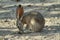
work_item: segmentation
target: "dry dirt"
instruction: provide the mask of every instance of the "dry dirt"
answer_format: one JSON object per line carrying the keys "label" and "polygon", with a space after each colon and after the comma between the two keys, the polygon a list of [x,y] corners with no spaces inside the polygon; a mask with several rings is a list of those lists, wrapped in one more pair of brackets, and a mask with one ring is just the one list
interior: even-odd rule
{"label": "dry dirt", "polygon": [[58,17],[54,18],[45,18],[45,23],[46,21],[45,26],[45,27],[41,32],[35,33],[22,34],[18,34],[18,30],[19,31],[16,26],[16,20],[12,20],[8,19],[9,21],[8,22],[4,22],[4,20],[0,20],[0,40],[60,40],[60,18],[56,18]]}

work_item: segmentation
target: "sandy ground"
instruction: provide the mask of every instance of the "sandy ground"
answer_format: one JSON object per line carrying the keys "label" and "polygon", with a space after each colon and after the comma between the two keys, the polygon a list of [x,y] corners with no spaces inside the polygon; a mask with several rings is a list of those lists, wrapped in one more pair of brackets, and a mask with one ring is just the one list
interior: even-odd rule
{"label": "sandy ground", "polygon": [[[23,34],[18,34],[18,30],[19,31],[16,26],[16,20],[11,20],[10,21],[10,18],[8,22],[3,22],[6,20],[0,20],[0,39],[9,40],[60,40],[60,21],[59,23],[60,19],[60,18],[45,18],[45,23],[46,21],[45,26],[45,27],[41,32],[37,33],[33,33]],[[11,23],[12,23],[12,24],[11,25]]]}

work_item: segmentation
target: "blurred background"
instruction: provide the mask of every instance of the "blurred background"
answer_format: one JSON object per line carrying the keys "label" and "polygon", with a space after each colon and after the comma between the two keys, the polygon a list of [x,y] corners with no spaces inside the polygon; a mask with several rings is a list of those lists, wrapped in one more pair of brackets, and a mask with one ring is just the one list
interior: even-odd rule
{"label": "blurred background", "polygon": [[[0,20],[13,20],[16,19],[16,9],[18,5],[21,4],[23,7],[24,8],[24,13],[29,12],[29,11],[37,11],[40,12],[44,16],[45,19],[50,19],[50,18],[54,20],[54,23],[55,23],[55,21],[57,22],[59,22],[59,21],[57,21],[57,18],[60,20],[60,0],[33,0],[33,1],[32,0],[20,0],[18,2],[16,0],[0,0]],[[55,18],[56,20],[54,20]],[[16,20],[15,20],[16,21]],[[15,23],[16,23],[16,22]],[[48,24],[47,25],[48,25]]]}
{"label": "blurred background", "polygon": [[[20,4],[24,6],[25,6],[24,9],[27,13],[27,10],[33,10],[35,8],[39,8],[39,9],[44,11],[47,10],[48,10],[47,13],[50,9],[52,11],[53,10],[55,12],[60,11],[59,10],[60,4],[60,0],[32,0],[34,1],[30,0],[19,0],[19,2],[16,2],[16,0],[0,0],[0,19],[8,18],[11,19],[9,18],[13,19],[12,18],[14,19],[15,18],[16,10],[17,6]],[[28,5],[32,5],[32,7],[28,7]],[[37,6],[39,7],[36,7]],[[42,8],[41,9],[41,7],[42,7]],[[44,8],[44,9],[43,10],[43,8]],[[55,11],[55,10],[56,10],[57,11]],[[48,12],[48,14],[49,14],[49,13]],[[7,16],[6,17],[6,15],[7,15]]]}

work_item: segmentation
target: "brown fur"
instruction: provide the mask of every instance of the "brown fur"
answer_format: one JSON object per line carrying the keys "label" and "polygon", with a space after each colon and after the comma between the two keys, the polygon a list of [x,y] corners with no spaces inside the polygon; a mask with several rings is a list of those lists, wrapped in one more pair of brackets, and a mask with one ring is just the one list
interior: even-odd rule
{"label": "brown fur", "polygon": [[16,17],[20,19],[24,12],[24,10],[22,6],[21,5],[19,6],[18,7],[16,11]]}
{"label": "brown fur", "polygon": [[16,10],[16,16],[17,20],[16,25],[20,31],[21,30],[23,29],[19,26],[20,24],[19,23],[20,19],[22,16],[24,12],[24,10],[22,6],[20,5],[19,5]]}
{"label": "brown fur", "polygon": [[[16,16],[17,16],[17,25],[19,24],[20,26],[17,26],[19,30],[22,31],[22,30],[25,31],[25,29],[27,30],[30,30],[28,32],[31,31],[31,32],[38,32],[41,31],[44,28],[45,20],[44,20],[44,17],[40,14],[40,12],[33,11],[26,13],[26,15],[23,15],[24,12],[23,7],[20,5],[18,7],[16,11],[18,12],[16,13],[17,15]],[[27,25],[25,29],[23,29],[24,28],[24,24],[27,24]],[[19,24],[19,21],[21,22],[22,26]],[[20,20],[21,17],[23,18]],[[23,16],[23,17],[22,17]],[[32,21],[32,22],[31,22]]]}
{"label": "brown fur", "polygon": [[[22,20],[21,21],[23,25],[26,24],[27,24],[28,29],[30,30],[30,28],[32,32],[37,32],[41,31],[44,27],[45,21],[42,15],[38,12],[32,11],[34,12],[29,12],[27,15],[23,16]],[[36,22],[33,24],[31,24],[31,20],[33,23],[32,19]],[[27,28],[26,27],[26,29],[27,29]]]}

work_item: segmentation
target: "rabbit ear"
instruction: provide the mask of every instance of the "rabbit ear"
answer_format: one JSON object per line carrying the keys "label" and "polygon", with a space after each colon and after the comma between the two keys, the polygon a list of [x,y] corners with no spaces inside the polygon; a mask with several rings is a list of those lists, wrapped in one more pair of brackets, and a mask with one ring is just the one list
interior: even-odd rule
{"label": "rabbit ear", "polygon": [[16,10],[16,16],[18,16],[19,20],[23,15],[24,11],[23,6],[19,5],[18,6]]}

